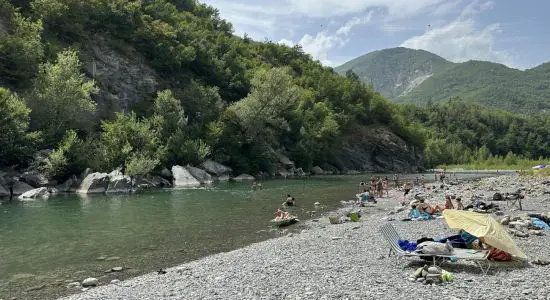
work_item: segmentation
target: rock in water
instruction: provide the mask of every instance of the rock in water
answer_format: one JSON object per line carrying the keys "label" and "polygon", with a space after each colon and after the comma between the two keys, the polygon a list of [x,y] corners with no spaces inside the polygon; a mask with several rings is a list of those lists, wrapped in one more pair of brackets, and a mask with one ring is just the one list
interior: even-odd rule
{"label": "rock in water", "polygon": [[318,166],[314,166],[311,170],[311,172],[315,175],[324,175],[325,173],[323,169],[322,169]]}
{"label": "rock in water", "polygon": [[49,195],[48,189],[45,187],[41,187],[43,188],[39,188],[28,191],[24,193],[18,197],[21,200],[34,200],[38,198],[47,198]]}
{"label": "rock in water", "polygon": [[132,179],[128,176],[123,175],[122,173],[113,171],[113,172],[109,174],[109,181],[106,193],[129,193],[131,192],[133,187],[132,183]]}
{"label": "rock in water", "polygon": [[82,286],[86,287],[93,286],[97,286],[98,284],[98,279],[94,278],[89,278],[85,279],[82,283]]}
{"label": "rock in water", "polygon": [[211,184],[213,183],[213,179],[211,175],[205,171],[201,169],[193,167],[188,165],[186,168],[193,177],[194,177],[202,183],[200,184]]}
{"label": "rock in water", "polygon": [[173,185],[176,187],[197,187],[201,185],[200,181],[195,178],[185,167],[179,166],[173,166],[172,168],[173,180],[174,180]]}
{"label": "rock in water", "polygon": [[110,270],[113,272],[120,272],[124,269],[121,267],[114,267]]}
{"label": "rock in water", "polygon": [[252,176],[248,174],[242,174],[238,176],[233,179],[233,180],[238,181],[252,181],[256,179]]}
{"label": "rock in water", "polygon": [[105,193],[109,185],[109,175],[105,173],[94,173],[87,175],[76,192],[79,193],[86,194],[101,193]]}
{"label": "rock in water", "polygon": [[211,160],[207,160],[201,164],[201,168],[208,172],[209,173],[217,176],[218,177],[224,176],[229,176],[233,171],[231,168],[218,163]]}

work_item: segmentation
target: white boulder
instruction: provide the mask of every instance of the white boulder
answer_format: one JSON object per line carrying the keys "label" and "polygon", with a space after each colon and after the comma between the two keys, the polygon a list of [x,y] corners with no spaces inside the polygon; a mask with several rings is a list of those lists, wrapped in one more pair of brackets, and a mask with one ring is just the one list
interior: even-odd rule
{"label": "white boulder", "polygon": [[34,200],[38,198],[47,198],[49,195],[48,189],[45,187],[41,187],[43,188],[39,188],[28,191],[24,193],[18,197],[21,200]]}
{"label": "white boulder", "polygon": [[172,168],[173,182],[174,187],[196,187],[201,185],[201,182],[194,177],[185,167],[179,166],[173,166]]}
{"label": "white boulder", "polygon": [[103,173],[92,173],[87,175],[80,185],[76,192],[78,193],[85,194],[101,193],[105,193],[109,185],[109,174]]}

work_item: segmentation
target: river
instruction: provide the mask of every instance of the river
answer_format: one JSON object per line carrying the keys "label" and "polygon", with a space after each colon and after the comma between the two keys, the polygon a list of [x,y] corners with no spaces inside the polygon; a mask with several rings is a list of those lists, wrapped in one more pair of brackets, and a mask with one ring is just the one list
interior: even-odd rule
{"label": "river", "polygon": [[[250,191],[250,183],[222,183],[203,189],[174,189],[130,195],[102,196],[63,195],[44,200],[4,203],[0,207],[0,299],[15,297],[19,299],[35,298],[44,299],[51,298],[72,292],[65,287],[69,281],[81,281],[88,277],[97,277],[104,284],[115,278],[122,279],[182,263],[211,254],[233,250],[255,242],[278,236],[282,232],[269,228],[269,221],[288,193],[296,197],[298,206],[291,211],[303,220],[319,216],[322,212],[339,208],[341,200],[351,200],[359,190],[358,182],[368,177],[364,176],[332,176],[301,179],[264,181],[262,191]],[[118,266],[125,268],[121,273],[106,273],[105,271]],[[484,174],[461,174],[460,177],[480,177]],[[321,202],[325,207],[321,209],[315,209],[314,202]],[[299,229],[300,224],[289,229]]]}

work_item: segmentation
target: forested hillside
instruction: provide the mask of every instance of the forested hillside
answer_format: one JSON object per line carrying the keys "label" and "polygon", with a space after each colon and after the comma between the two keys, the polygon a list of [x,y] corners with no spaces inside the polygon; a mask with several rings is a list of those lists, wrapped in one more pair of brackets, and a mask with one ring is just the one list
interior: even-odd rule
{"label": "forested hillside", "polygon": [[[341,169],[374,170],[389,169],[389,164],[382,161],[390,156],[400,163],[394,167],[410,170],[419,161],[422,144],[414,129],[406,126],[395,107],[352,74],[343,77],[313,60],[298,47],[291,48],[270,42],[260,42],[234,36],[231,24],[221,19],[216,9],[191,0],[170,1],[162,0],[129,1],[123,0],[53,0],[15,1],[0,0],[0,142],[0,167],[14,169],[37,168],[51,178],[62,178],[90,167],[97,171],[109,171],[121,166],[127,175],[139,175],[176,164],[197,164],[208,158],[230,165],[238,172],[274,171],[279,160],[277,154],[285,154],[306,170],[324,163],[334,164]],[[338,163],[347,161],[341,145],[353,148],[357,129],[367,135],[375,131],[378,138],[359,154],[364,156],[360,166]],[[53,149],[45,161],[37,162],[32,159],[34,152],[43,149]],[[386,149],[380,153],[372,149]]]}
{"label": "forested hillside", "polygon": [[488,107],[499,108],[514,112],[530,113],[550,110],[550,64],[546,63],[530,70],[521,71],[496,63],[480,61],[470,61],[462,63],[451,63],[436,55],[425,51],[402,48],[393,48],[370,53],[349,62],[335,69],[342,74],[350,70],[354,71],[364,82],[373,84],[375,89],[390,99],[400,103],[413,103],[423,105],[445,101],[458,96],[465,101],[484,105]]}
{"label": "forested hillside", "polygon": [[409,122],[423,128],[423,135],[426,139],[425,156],[426,165],[435,166],[442,164],[467,164],[475,162],[484,161],[503,163],[507,165],[515,165],[519,159],[523,158],[543,160],[550,157],[550,117],[546,114],[527,116],[518,115],[501,110],[491,109],[472,103],[465,102],[460,99],[454,99],[450,101],[425,107],[419,107],[412,104],[404,104],[399,108]]}

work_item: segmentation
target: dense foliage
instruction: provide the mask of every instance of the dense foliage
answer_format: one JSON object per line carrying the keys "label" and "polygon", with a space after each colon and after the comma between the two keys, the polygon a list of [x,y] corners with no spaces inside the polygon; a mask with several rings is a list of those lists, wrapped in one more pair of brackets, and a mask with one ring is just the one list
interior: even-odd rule
{"label": "dense foliage", "polygon": [[550,109],[550,63],[543,64],[533,69],[522,71],[510,68],[496,63],[480,61],[470,61],[462,63],[452,63],[434,54],[421,50],[415,50],[403,48],[393,48],[370,53],[355,59],[335,69],[341,73],[351,70],[358,74],[363,81],[374,85],[375,89],[387,97],[399,103],[411,103],[424,105],[446,101],[455,97],[460,97],[465,101],[478,103],[488,107],[504,109],[513,112],[531,113]]}
{"label": "dense foliage", "polygon": [[[206,158],[212,158],[231,165],[238,172],[272,171],[277,160],[276,152],[284,152],[305,169],[331,160],[343,138],[352,135],[352,128],[375,124],[389,127],[408,142],[421,145],[414,128],[406,126],[397,109],[351,73],[343,76],[313,60],[298,47],[291,48],[271,42],[257,42],[232,35],[232,25],[219,18],[217,10],[193,0],[166,1],[162,0],[129,1],[125,0],[54,0],[14,1],[0,0],[0,85],[1,105],[11,108],[0,113],[8,121],[5,132],[10,129],[18,139],[11,148],[4,148],[0,167],[28,165],[33,150],[48,148],[54,150],[47,161],[39,167],[52,178],[64,177],[88,167],[106,172],[121,166],[127,174],[139,175],[173,164],[198,164]],[[113,107],[104,101],[105,82],[91,80],[92,75],[82,62],[93,60],[93,51],[88,51],[98,36],[122,56],[131,53],[145,59],[159,81],[156,91],[143,93],[136,103],[124,112],[111,111]]]}
{"label": "dense foliage", "polygon": [[467,164],[471,162],[516,165],[520,159],[538,159],[544,157],[550,157],[550,119],[547,115],[519,116],[502,110],[491,110],[478,105],[456,99],[447,102],[422,108],[410,104],[399,107],[409,123],[424,124],[424,134],[427,138],[425,150],[425,161],[430,166],[436,166],[442,164]]}

